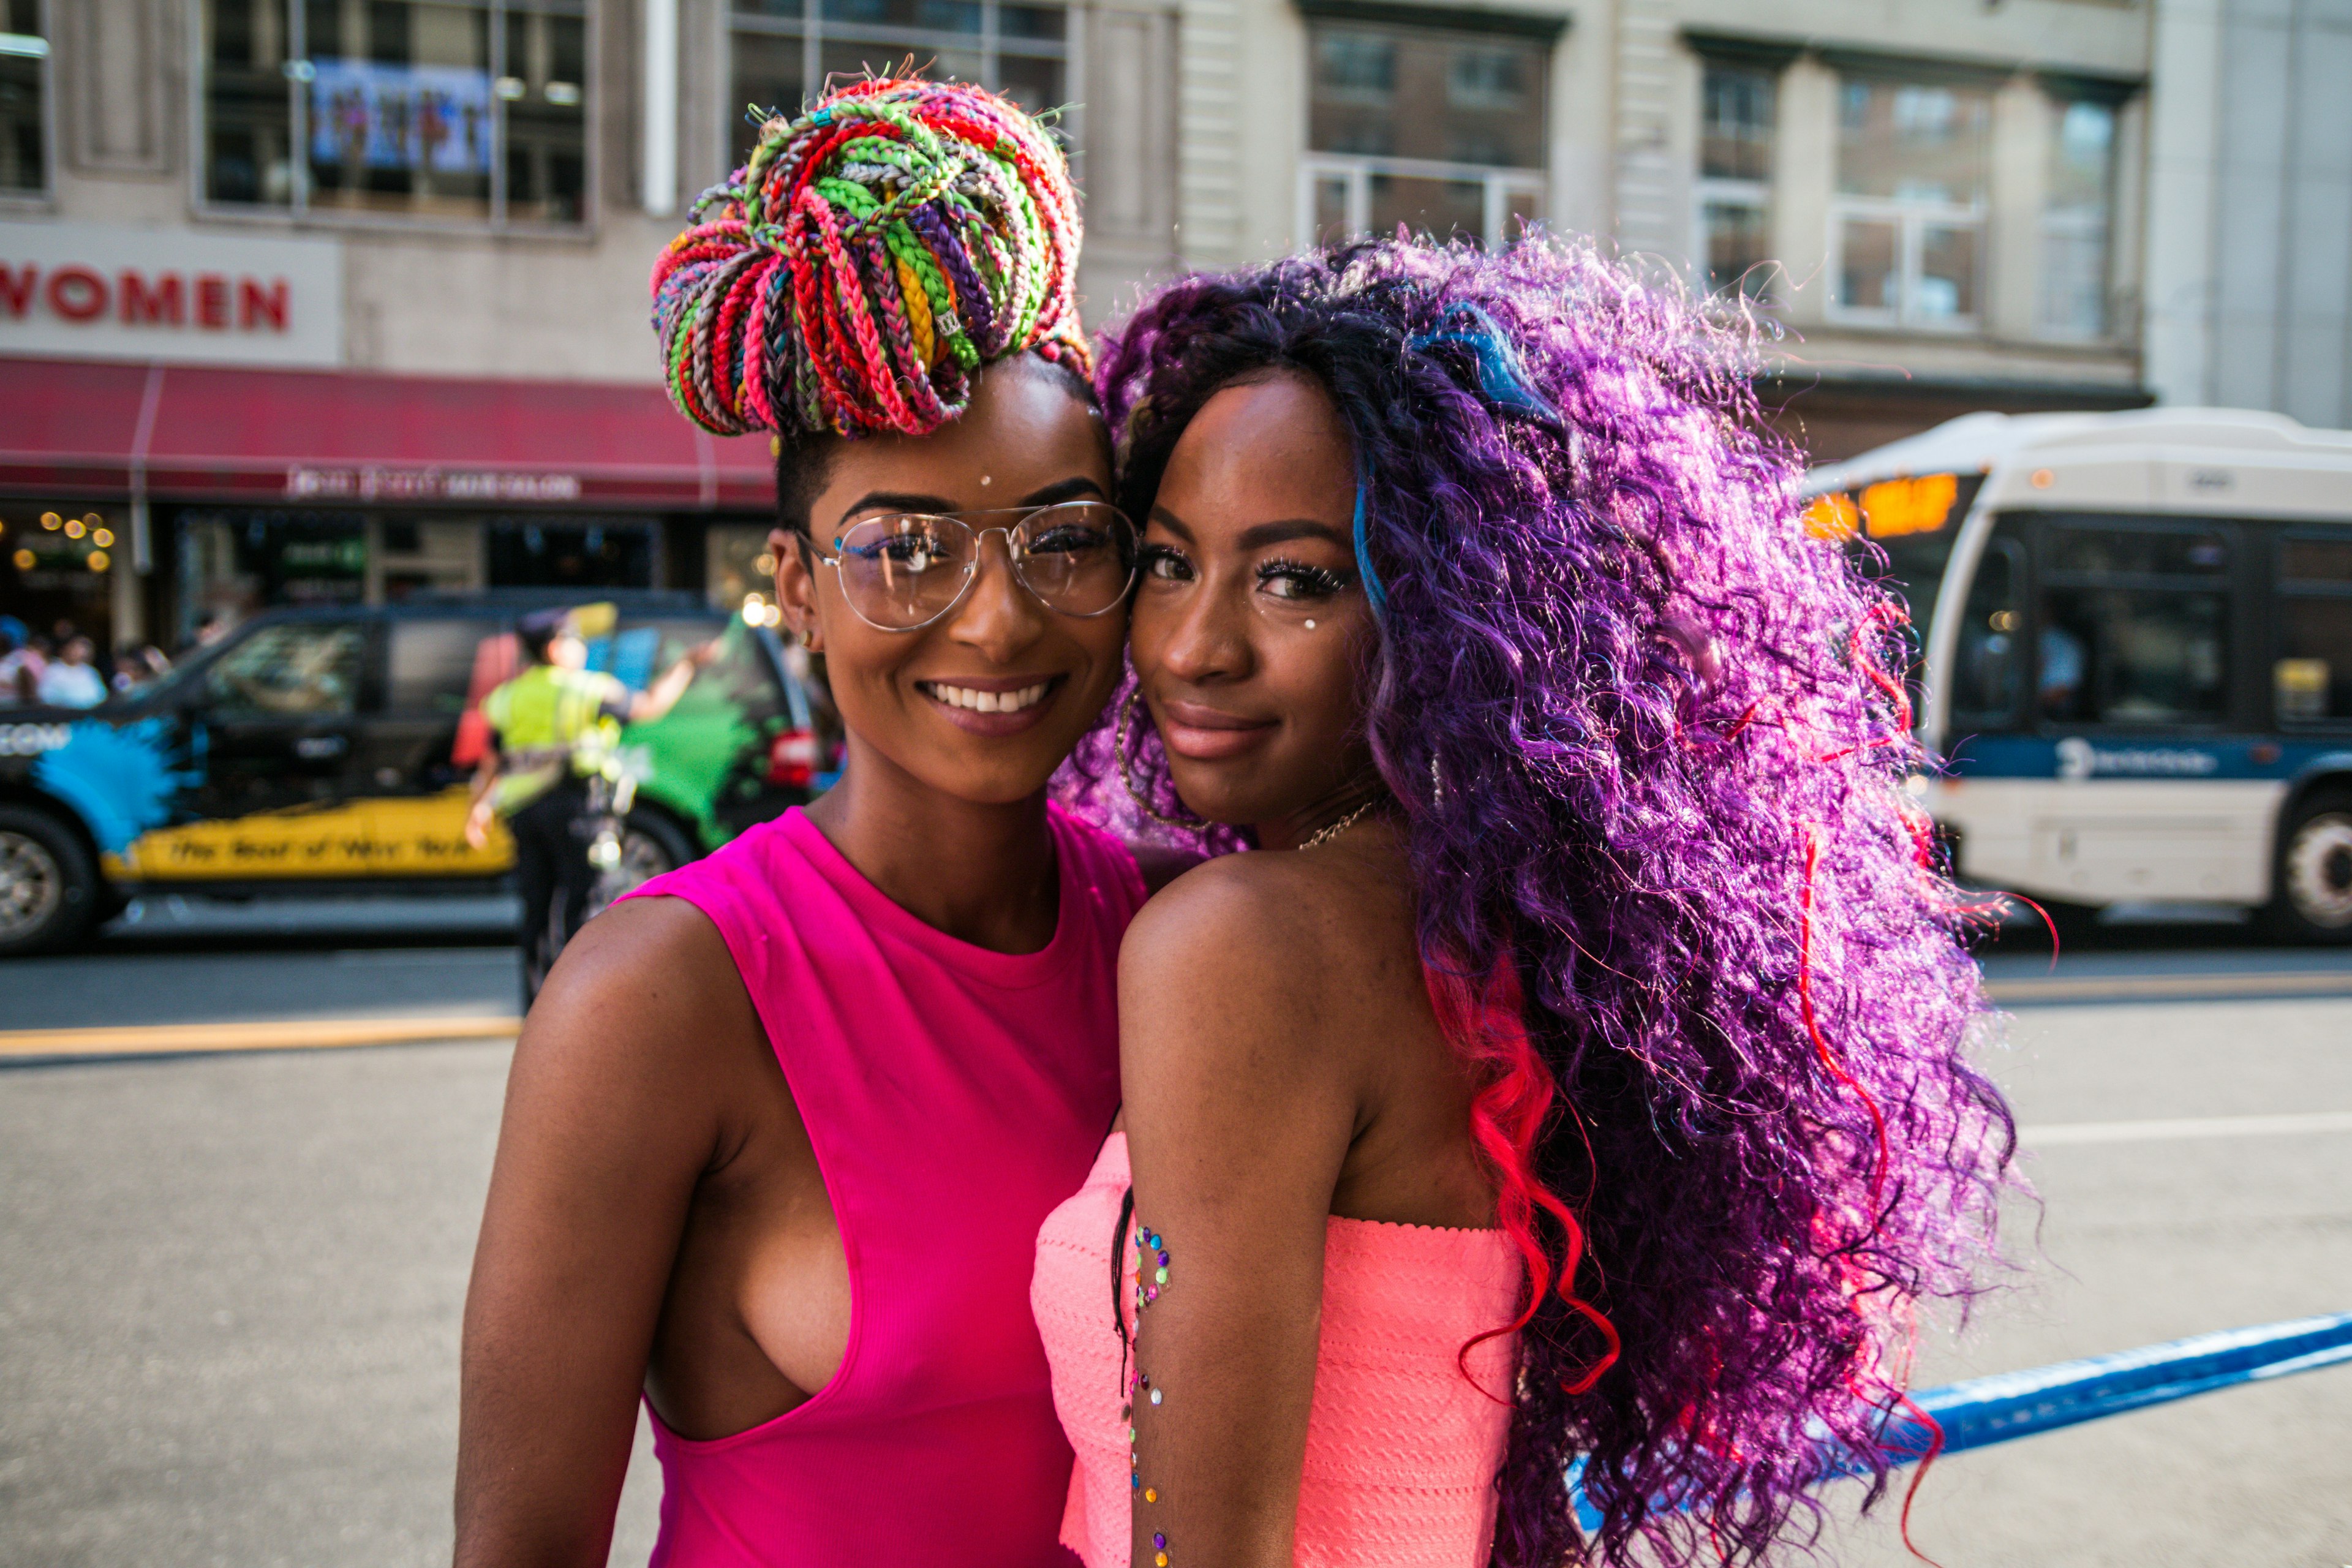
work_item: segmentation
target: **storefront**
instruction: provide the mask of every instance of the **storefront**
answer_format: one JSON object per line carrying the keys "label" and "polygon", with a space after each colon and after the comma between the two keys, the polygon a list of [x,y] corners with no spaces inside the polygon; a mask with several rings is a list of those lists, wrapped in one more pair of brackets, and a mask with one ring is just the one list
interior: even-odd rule
{"label": "storefront", "polygon": [[687,424],[656,388],[575,382],[497,382],[320,372],[16,358],[0,379],[0,610],[43,630],[64,619],[111,645],[184,645],[208,618],[237,619],[276,605],[339,602],[381,603],[423,593],[545,585],[691,588],[733,608],[766,586],[759,569],[773,490],[766,440],[713,438]]}

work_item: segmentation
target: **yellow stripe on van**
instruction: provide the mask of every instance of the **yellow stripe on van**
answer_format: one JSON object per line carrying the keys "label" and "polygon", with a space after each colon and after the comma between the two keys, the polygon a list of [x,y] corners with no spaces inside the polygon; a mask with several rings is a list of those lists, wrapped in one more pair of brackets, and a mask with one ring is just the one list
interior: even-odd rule
{"label": "yellow stripe on van", "polygon": [[325,807],[302,808],[192,823],[150,831],[105,862],[109,876],[141,881],[425,876],[489,876],[507,870],[513,862],[512,842],[502,825],[494,825],[484,849],[470,848],[462,837],[469,791],[461,784],[431,796],[363,798]]}

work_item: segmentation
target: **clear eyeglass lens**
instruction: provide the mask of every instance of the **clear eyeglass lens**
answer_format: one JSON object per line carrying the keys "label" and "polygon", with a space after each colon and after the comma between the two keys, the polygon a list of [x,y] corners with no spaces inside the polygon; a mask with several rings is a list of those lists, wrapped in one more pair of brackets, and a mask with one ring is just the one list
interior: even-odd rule
{"label": "clear eyeglass lens", "polygon": [[1133,583],[1137,552],[1135,531],[1123,514],[1105,502],[1079,501],[1043,509],[1024,521],[1013,535],[1014,559],[1023,581],[1041,601],[1065,614],[1084,618],[1105,613],[1118,604]]}
{"label": "clear eyeglass lens", "polygon": [[971,530],[952,518],[904,514],[864,520],[840,536],[837,559],[844,593],[857,612],[878,626],[917,627],[950,606],[969,576],[976,548]]}
{"label": "clear eyeglass lens", "polygon": [[[976,568],[981,531],[956,518],[919,514],[898,514],[862,520],[840,536],[836,558],[843,589],[854,608],[871,623],[886,627],[912,629],[927,624],[951,608]],[[1134,528],[1117,509],[1099,501],[1080,501],[1043,508],[1020,520],[1008,535],[1014,570],[1032,594],[1054,610],[1080,618],[1104,614],[1118,605],[1132,584],[1137,552]]]}

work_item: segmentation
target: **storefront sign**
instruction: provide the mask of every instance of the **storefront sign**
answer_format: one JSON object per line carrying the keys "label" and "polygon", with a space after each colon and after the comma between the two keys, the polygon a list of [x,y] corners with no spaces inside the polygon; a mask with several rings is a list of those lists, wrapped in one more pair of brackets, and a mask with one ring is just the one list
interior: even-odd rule
{"label": "storefront sign", "polygon": [[342,260],[341,241],[332,238],[222,235],[181,228],[148,228],[75,223],[0,222],[0,354],[336,367],[342,360]]}
{"label": "storefront sign", "polygon": [[569,502],[581,499],[583,486],[578,475],[557,473],[456,471],[367,467],[363,468],[293,468],[287,470],[285,492],[289,499],[327,499],[469,502]]}

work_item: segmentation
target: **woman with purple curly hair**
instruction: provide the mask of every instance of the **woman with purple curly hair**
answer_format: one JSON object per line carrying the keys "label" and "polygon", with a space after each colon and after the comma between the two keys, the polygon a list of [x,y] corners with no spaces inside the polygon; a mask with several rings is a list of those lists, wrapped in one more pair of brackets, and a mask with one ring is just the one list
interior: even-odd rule
{"label": "woman with purple curly hair", "polygon": [[[1795,455],[1759,429],[1748,334],[1585,248],[1529,241],[1499,255],[1398,240],[1363,244],[1167,286],[1118,335],[1097,374],[1119,449],[1119,502],[1145,526],[1129,687],[1080,757],[1080,793],[1256,853],[1210,859],[1146,907],[1121,951],[1123,1130],[1044,1232],[1033,1295],[1079,1462],[1062,1536],[1091,1566],[1754,1561],[1818,1534],[1812,1484],[1853,1466],[1882,1494],[1891,1466],[1871,1437],[1904,1396],[1915,1309],[1982,1289],[2015,1140],[2003,1100],[1967,1058],[1990,1016],[1958,931],[1966,916],[1905,783],[1924,763],[1911,733],[1897,603],[1801,521]],[[1580,1527],[1567,1478],[1573,1466],[1598,1527]]]}

